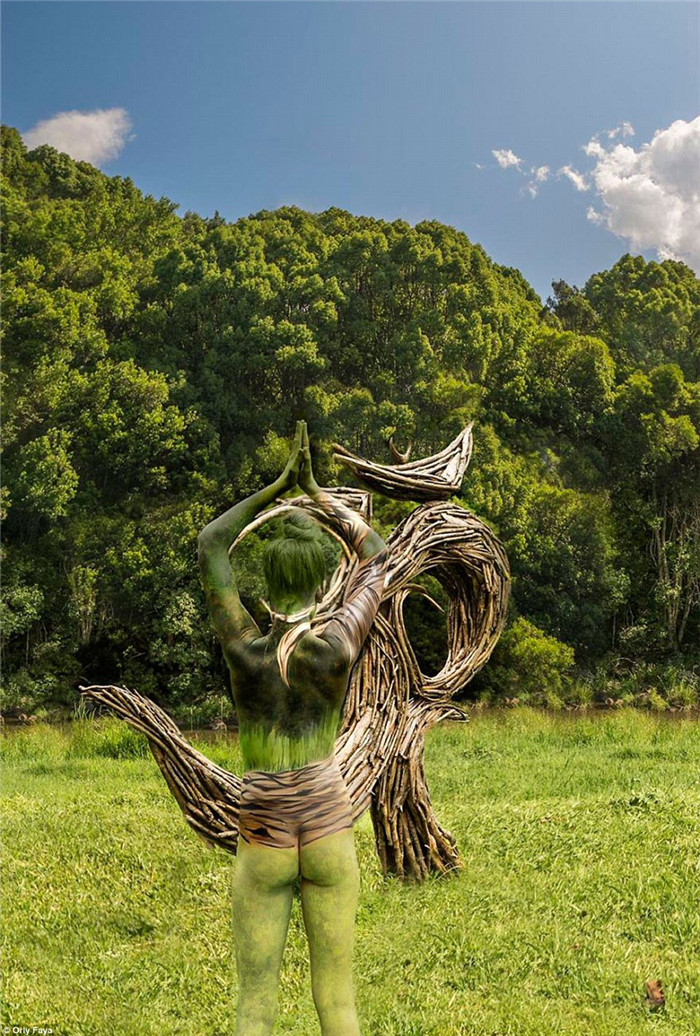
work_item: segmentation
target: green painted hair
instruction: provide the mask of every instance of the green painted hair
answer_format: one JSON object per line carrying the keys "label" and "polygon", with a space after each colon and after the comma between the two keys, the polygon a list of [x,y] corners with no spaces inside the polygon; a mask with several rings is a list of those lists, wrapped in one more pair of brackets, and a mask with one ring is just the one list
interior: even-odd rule
{"label": "green painted hair", "polygon": [[263,569],[270,597],[274,599],[291,596],[308,597],[322,584],[326,573],[321,534],[315,522],[299,510],[291,511],[283,521],[278,535],[266,544],[263,556]]}

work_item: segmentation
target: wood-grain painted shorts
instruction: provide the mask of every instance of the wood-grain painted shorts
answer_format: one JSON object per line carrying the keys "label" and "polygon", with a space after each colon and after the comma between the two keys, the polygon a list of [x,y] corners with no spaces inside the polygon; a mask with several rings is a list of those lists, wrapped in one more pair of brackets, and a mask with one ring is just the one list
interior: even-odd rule
{"label": "wood-grain painted shorts", "polygon": [[335,755],[326,759],[294,770],[278,772],[250,771],[243,774],[239,816],[239,835],[246,843],[278,848],[296,848],[353,826],[352,803]]}

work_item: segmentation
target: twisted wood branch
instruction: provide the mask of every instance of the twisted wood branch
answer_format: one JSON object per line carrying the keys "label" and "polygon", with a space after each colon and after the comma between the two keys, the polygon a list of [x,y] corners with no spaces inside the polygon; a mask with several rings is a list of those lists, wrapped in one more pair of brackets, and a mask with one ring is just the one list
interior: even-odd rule
{"label": "twisted wood branch", "polygon": [[[339,458],[368,486],[392,497],[425,501],[397,526],[388,541],[391,558],[381,608],[351,676],[336,753],[353,802],[355,819],[370,807],[378,853],[384,872],[422,881],[430,872],[447,872],[461,865],[454,838],[440,826],[432,807],[422,764],[425,732],[439,720],[465,718],[452,699],[487,661],[505,624],[510,582],[508,562],[503,546],[493,532],[471,512],[445,500],[459,488],[471,451],[471,424],[449,446],[434,457],[395,466],[375,465],[337,446]],[[170,717],[147,697],[125,687],[93,686],[81,689],[86,698],[109,709],[145,735],[166,782],[191,827],[209,843],[233,853],[237,848],[240,778],[211,762],[189,744]],[[416,577],[430,570],[445,589],[449,597],[447,658],[439,674],[423,675],[402,621],[405,598],[417,589]],[[342,543],[344,554],[313,622],[322,625],[337,605],[356,559],[338,524],[306,496],[283,502],[257,518],[239,537],[292,506],[305,509]],[[358,490],[333,490],[349,506],[371,519],[371,494]]]}

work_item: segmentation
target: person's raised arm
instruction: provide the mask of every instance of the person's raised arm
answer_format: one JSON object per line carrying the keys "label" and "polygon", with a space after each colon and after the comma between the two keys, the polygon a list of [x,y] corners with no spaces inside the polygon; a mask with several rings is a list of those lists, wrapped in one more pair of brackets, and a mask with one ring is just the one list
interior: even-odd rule
{"label": "person's raised arm", "polygon": [[280,477],[268,486],[241,501],[206,526],[198,536],[198,556],[201,579],[212,623],[226,655],[235,650],[236,644],[261,636],[258,627],[241,602],[229,560],[229,549],[241,531],[265,508],[280,496],[296,486],[300,470],[303,422],[297,422],[295,437],[287,464]]}
{"label": "person's raised arm", "polygon": [[342,604],[324,628],[319,638],[333,645],[349,665],[354,664],[380,606],[389,558],[388,549],[383,539],[354,511],[348,508],[317,485],[313,472],[307,428],[304,422],[301,453],[302,460],[298,484],[319,506],[341,524],[345,537],[358,555],[359,563],[348,582]]}

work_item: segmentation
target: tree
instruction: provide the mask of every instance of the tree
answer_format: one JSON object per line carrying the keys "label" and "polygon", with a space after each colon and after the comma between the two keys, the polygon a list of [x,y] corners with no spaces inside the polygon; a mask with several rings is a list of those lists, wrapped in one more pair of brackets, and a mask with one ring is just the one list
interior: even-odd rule
{"label": "tree", "polygon": [[[426,457],[474,419],[475,459],[462,499],[502,535],[514,566],[517,613],[576,649],[578,660],[603,658],[617,628],[642,616],[653,640],[690,655],[700,621],[696,592],[697,388],[700,371],[700,287],[691,270],[677,262],[650,263],[628,255],[578,289],[556,280],[547,311],[519,272],[496,264],[462,232],[434,221],[384,221],[331,208],[315,215],[289,205],[232,222],[178,213],[172,201],[143,195],[134,184],[46,147],[28,152],[18,132],[3,126],[4,374],[5,579],[7,600],[22,620],[6,627],[5,664],[26,699],[68,701],[81,674],[131,680],[172,702],[205,695],[226,677],[213,642],[196,632],[205,621],[190,554],[197,523],[256,485],[296,418],[307,417],[316,434],[319,476],[329,485],[342,479],[330,445],[338,440],[375,461],[391,460],[388,441]],[[394,505],[380,500],[376,513],[394,521]],[[186,677],[179,670],[190,645],[193,651]]]}
{"label": "tree", "polygon": [[612,268],[591,277],[584,288],[585,297],[600,317],[599,332],[607,342],[623,377],[638,368],[647,371],[652,367],[671,362],[679,366],[689,381],[700,381],[700,345],[697,332],[700,307],[700,282],[689,267],[679,261],[647,262],[640,256],[624,255]]}
{"label": "tree", "polygon": [[[677,651],[685,640],[692,611],[700,601],[700,518],[700,384],[686,382],[679,366],[667,363],[644,373],[634,372],[616,390],[613,410],[600,421],[615,491],[612,495],[625,551],[634,560],[635,596],[638,612],[661,612],[665,646]],[[643,543],[645,550],[635,549]]]}
{"label": "tree", "polygon": [[556,315],[564,330],[586,335],[594,335],[599,331],[601,320],[583,291],[575,286],[571,286],[564,280],[552,281],[553,295],[546,300],[546,310]]}

